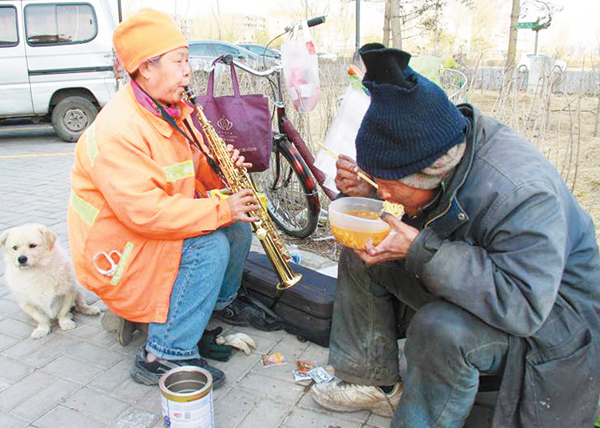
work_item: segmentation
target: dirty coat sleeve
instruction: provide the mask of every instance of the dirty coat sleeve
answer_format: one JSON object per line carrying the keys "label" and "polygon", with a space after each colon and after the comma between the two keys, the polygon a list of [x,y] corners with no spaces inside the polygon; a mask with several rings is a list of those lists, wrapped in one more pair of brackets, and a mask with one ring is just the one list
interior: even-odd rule
{"label": "dirty coat sleeve", "polygon": [[474,243],[452,236],[443,240],[433,228],[425,228],[411,246],[406,262],[407,269],[420,277],[428,290],[435,295],[451,302],[470,312],[492,326],[513,335],[524,337],[532,336],[540,327],[549,314],[555,302],[565,266],[568,226],[564,212],[553,189],[545,185],[527,184],[517,188],[500,200],[496,201],[479,225],[478,242]]}

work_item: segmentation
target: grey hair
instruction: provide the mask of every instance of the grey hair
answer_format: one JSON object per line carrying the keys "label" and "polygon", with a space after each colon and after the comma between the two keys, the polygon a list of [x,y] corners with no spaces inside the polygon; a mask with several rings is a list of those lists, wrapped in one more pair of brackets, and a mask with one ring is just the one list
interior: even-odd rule
{"label": "grey hair", "polygon": [[[150,58],[142,62],[146,62],[150,64],[156,65],[160,60],[163,56],[165,54],[161,54],[152,58]],[[139,72],[139,66],[134,72],[129,74],[130,76],[130,78],[134,79],[138,76]]]}
{"label": "grey hair", "polygon": [[146,62],[153,64],[157,64],[159,62],[163,55],[162,54],[155,57],[147,59]]}

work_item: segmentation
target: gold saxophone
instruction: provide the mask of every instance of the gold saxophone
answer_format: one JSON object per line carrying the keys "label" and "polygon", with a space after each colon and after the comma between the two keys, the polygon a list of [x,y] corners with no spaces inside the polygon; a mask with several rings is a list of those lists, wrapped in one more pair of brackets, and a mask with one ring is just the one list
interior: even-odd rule
{"label": "gold saxophone", "polygon": [[276,230],[265,207],[264,196],[259,193],[251,177],[245,168],[235,168],[225,142],[217,133],[204,114],[201,106],[197,103],[196,96],[190,88],[186,87],[185,96],[194,106],[195,112],[206,136],[209,148],[228,185],[234,193],[244,189],[251,189],[254,197],[259,201],[260,210],[248,212],[250,216],[260,218],[255,222],[251,223],[253,231],[256,233],[281,282],[275,287],[279,290],[290,288],[300,281],[303,275],[294,273],[291,268],[289,262],[292,258]]}

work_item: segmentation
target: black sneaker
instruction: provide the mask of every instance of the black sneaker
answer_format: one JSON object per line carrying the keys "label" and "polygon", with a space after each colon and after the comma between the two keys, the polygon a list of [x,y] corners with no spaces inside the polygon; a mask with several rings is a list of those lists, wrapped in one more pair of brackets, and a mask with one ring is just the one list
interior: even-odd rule
{"label": "black sneaker", "polygon": [[263,310],[256,307],[246,295],[240,293],[233,302],[223,309],[213,311],[213,317],[228,324],[238,326],[251,326],[260,330],[267,331],[272,331],[284,329],[284,324],[282,320],[274,317],[268,314]]}
{"label": "black sneaker", "polygon": [[146,362],[146,354],[145,345],[141,345],[136,354],[133,367],[130,373],[134,381],[146,385],[157,385],[161,376],[165,373],[174,368],[182,366],[196,366],[208,370],[211,374],[213,378],[213,389],[219,388],[224,383],[225,377],[225,373],[217,368],[211,366],[202,358],[198,358],[182,360],[167,360],[160,358],[152,362]]}

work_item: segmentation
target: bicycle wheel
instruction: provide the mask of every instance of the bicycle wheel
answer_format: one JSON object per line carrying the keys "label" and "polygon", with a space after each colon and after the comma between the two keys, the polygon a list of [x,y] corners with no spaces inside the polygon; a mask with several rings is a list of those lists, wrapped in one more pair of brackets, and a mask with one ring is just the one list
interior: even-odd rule
{"label": "bicycle wheel", "polygon": [[264,193],[268,199],[267,208],[269,214],[278,227],[282,229],[288,235],[299,238],[305,238],[312,234],[317,227],[320,208],[320,203],[315,183],[304,161],[296,149],[285,139],[275,137],[269,168],[265,172],[251,174],[260,192]]}

